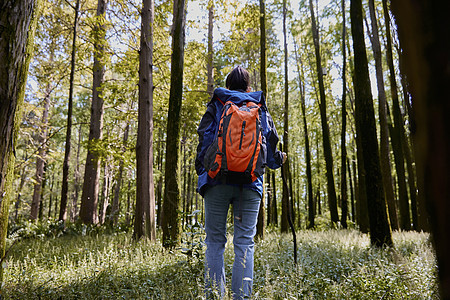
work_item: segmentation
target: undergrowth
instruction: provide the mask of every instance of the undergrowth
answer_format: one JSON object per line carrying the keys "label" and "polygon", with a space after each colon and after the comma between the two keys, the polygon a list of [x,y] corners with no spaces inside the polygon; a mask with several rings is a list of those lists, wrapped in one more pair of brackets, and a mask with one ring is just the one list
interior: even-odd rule
{"label": "undergrowth", "polygon": [[[8,263],[4,265],[4,283],[1,295],[6,299],[203,299],[203,259],[201,243],[193,243],[192,234],[186,236],[184,247],[170,251],[164,249],[159,242],[133,241],[130,233],[70,235],[21,240],[13,246],[8,256]],[[330,230],[321,232],[313,231],[301,231],[297,233],[298,247],[298,266],[293,263],[293,248],[291,236],[274,233],[267,234],[265,240],[258,242],[255,254],[254,299],[438,299],[435,256],[429,241],[429,234],[413,232],[397,232],[393,234],[395,249],[375,249],[370,247],[369,237],[354,230]],[[227,278],[230,285],[233,254],[230,236],[225,254]]]}

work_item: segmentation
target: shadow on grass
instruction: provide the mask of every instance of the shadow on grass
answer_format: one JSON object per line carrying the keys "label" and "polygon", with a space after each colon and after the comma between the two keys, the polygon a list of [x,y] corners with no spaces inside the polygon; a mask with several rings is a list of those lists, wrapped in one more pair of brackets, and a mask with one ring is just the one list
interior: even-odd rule
{"label": "shadow on grass", "polygon": [[51,279],[37,286],[29,282],[24,282],[20,285],[6,287],[2,293],[5,299],[194,299],[201,295],[203,291],[203,264],[184,261],[160,266],[156,268],[150,268],[146,266],[136,269],[130,269],[125,266],[121,268],[108,268],[98,271],[91,275],[80,276],[80,279],[59,285]]}

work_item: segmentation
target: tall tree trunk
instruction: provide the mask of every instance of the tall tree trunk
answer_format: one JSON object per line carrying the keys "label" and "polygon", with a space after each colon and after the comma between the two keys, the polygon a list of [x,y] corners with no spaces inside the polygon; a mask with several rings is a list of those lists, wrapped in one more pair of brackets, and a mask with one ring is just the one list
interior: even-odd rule
{"label": "tall tree trunk", "polygon": [[99,202],[98,219],[98,223],[100,224],[104,224],[109,204],[109,197],[110,175],[110,166],[109,168],[110,163],[109,159],[105,159],[103,171],[103,182],[101,190],[101,194],[99,196]]}
{"label": "tall tree trunk", "polygon": [[[357,131],[356,136],[356,143],[357,147],[356,151],[357,159],[357,169],[358,173],[357,180],[355,176],[355,182],[357,182],[356,188],[357,192],[356,191],[357,199],[356,203],[357,217],[357,222],[359,225],[360,231],[364,233],[369,233],[369,225],[368,206],[366,188],[366,174],[364,166],[364,161],[362,152],[362,148],[361,135]],[[357,117],[355,112],[355,122]]]}
{"label": "tall tree trunk", "polygon": [[[15,142],[17,138],[22,116],[22,108],[29,65],[33,52],[34,34],[39,12],[39,1],[27,0],[16,1],[4,0],[0,5],[0,22],[1,26],[0,35],[0,84],[0,256],[3,260],[5,252],[10,202],[13,194],[13,186],[15,155]],[[0,270],[0,285],[3,281],[3,266]]]}
{"label": "tall tree trunk", "polygon": [[50,219],[52,216],[52,210],[53,194],[54,180],[54,176],[52,175],[50,183],[49,200],[49,205],[47,218]]}
{"label": "tall tree trunk", "polygon": [[[417,176],[415,168],[414,149],[414,140],[407,136],[406,131],[403,130],[404,135],[402,138],[402,145],[405,156],[408,175],[408,179],[409,193],[411,201],[411,208],[414,230],[421,230],[430,231],[429,224],[427,219],[426,208],[420,191],[424,188],[418,190],[416,182]],[[414,110],[410,102],[411,99],[406,78],[403,68],[402,55],[399,50],[401,46],[397,48],[399,53],[399,68],[401,76],[401,82],[405,109],[408,115],[410,133],[415,131],[415,125]],[[388,65],[392,64],[393,69],[392,53],[389,59]],[[405,113],[402,113],[402,120],[405,120]],[[386,5],[386,12],[387,10],[387,4],[383,3],[383,10]],[[417,182],[421,182],[418,179]],[[423,211],[422,215],[420,211]],[[387,13],[389,17],[388,11]]]}
{"label": "tall tree trunk", "polygon": [[357,221],[356,220],[355,200],[354,193],[353,183],[351,170],[350,165],[350,161],[348,157],[347,159],[347,165],[349,178],[350,190],[351,216],[352,223],[353,222]]}
{"label": "tall tree trunk", "polygon": [[80,169],[80,154],[81,150],[82,132],[82,124],[79,125],[78,136],[77,150],[76,159],[76,165],[74,175],[74,189],[72,197],[72,203],[70,213],[70,220],[74,223],[78,215],[78,202],[80,186],[80,176],[81,178]]}
{"label": "tall tree trunk", "polygon": [[342,81],[343,79],[341,116],[342,120],[341,139],[341,197],[342,205],[341,220],[341,224],[343,228],[347,228],[348,202],[347,189],[346,166],[347,155],[346,146],[346,121],[347,123],[346,114],[347,114],[346,107],[346,49],[345,45],[346,37],[346,19],[345,0],[342,0],[343,25],[342,36],[342,46],[343,62]]}
{"label": "tall tree trunk", "polygon": [[[287,15],[286,0],[283,0],[283,25],[284,47],[284,72],[285,70],[284,79],[284,118],[283,141],[283,151],[288,155],[289,144],[288,139],[289,123],[288,125],[289,117],[289,96],[288,73],[288,55],[287,40],[286,21]],[[282,203],[281,228],[280,228],[282,233],[288,232],[289,227],[288,222],[289,198],[289,188],[287,184],[283,184]],[[289,169],[289,161],[287,160],[284,165],[285,175],[286,180],[288,179]]]}
{"label": "tall tree trunk", "polygon": [[[400,139],[404,156],[406,160],[408,173],[408,181],[410,192],[411,206],[414,230],[420,227],[418,223],[417,203],[416,196],[417,195],[415,181],[415,174],[412,163],[409,146],[403,125],[403,117],[400,112],[401,117],[400,119],[401,126],[397,128],[400,129]],[[391,34],[390,33],[390,21],[389,12],[387,6],[387,1],[383,0],[383,11],[386,24],[387,40],[387,61],[390,73],[390,79],[393,102],[394,112],[400,113],[396,110],[395,105],[399,106],[397,83],[395,79],[395,71],[393,59]],[[404,85],[405,103],[407,103],[408,111],[410,118],[411,129],[414,130],[414,120],[412,110],[408,104],[409,102],[409,96],[406,87],[405,76],[402,76],[402,84]],[[426,220],[424,220],[424,229],[428,227],[426,224]],[[410,208],[405,206],[403,210],[408,209],[408,213]],[[403,186],[401,188],[402,193],[405,193]],[[394,114],[394,119],[395,127],[397,127],[395,118]],[[400,55],[400,61],[402,60],[401,53]],[[405,222],[407,222],[405,215]],[[403,180],[400,177],[399,180]],[[403,181],[400,183],[403,185]],[[400,66],[401,68],[401,61]]]}
{"label": "tall tree trunk", "polygon": [[[418,220],[417,229],[429,232],[431,231],[424,195],[424,187],[422,186],[424,180],[418,177],[422,176],[422,173],[417,171],[415,160],[416,158],[415,150],[417,147],[415,144],[415,139],[411,138],[412,149],[410,149],[412,153],[411,158],[411,162],[407,161],[408,171],[408,180],[410,187],[411,202],[416,196]],[[411,99],[407,82],[403,56],[399,48],[399,67],[401,78],[401,83],[404,97],[405,105],[407,108],[408,114],[409,128],[412,135],[416,132],[415,116],[414,109],[410,101]],[[385,12],[385,17],[389,15],[387,5],[384,0],[383,5],[383,9]],[[410,177],[414,178],[416,181],[412,180],[410,183]],[[393,62],[389,62],[389,67],[391,63],[393,68]],[[411,165],[414,160],[414,166]],[[400,42],[400,47],[401,49],[401,40]],[[392,59],[392,54],[390,56]]]}
{"label": "tall tree trunk", "polygon": [[21,172],[22,172],[20,176],[20,181],[19,185],[17,189],[17,199],[15,203],[15,208],[14,221],[17,221],[18,217],[18,212],[22,199],[22,192],[24,184],[26,180],[27,175],[26,168],[23,168]]}
{"label": "tall tree trunk", "polygon": [[38,218],[41,222],[43,218],[44,203],[43,202],[44,198],[45,186],[47,181],[46,170],[47,165],[48,164],[44,163],[43,174],[40,191],[39,200],[39,207]]}
{"label": "tall tree trunk", "polygon": [[[268,94],[267,85],[267,70],[266,41],[266,25],[265,4],[265,0],[259,0],[260,8],[260,44],[260,67],[261,89],[265,98],[267,98]],[[257,227],[257,231],[256,235],[260,240],[264,239],[265,225],[265,206],[264,202],[265,196],[267,192],[264,183],[263,186],[263,196],[261,200],[258,217]]]}
{"label": "tall tree trunk", "polygon": [[139,93],[138,134],[136,146],[136,166],[137,170],[136,203],[133,238],[138,239],[144,236],[148,238],[152,241],[156,241],[155,204],[153,166],[153,71],[153,36],[154,14],[154,4],[153,0],[143,0],[143,6],[141,16],[141,33],[139,63]]}
{"label": "tall tree trunk", "polygon": [[390,73],[390,81],[392,102],[394,123],[390,122],[390,130],[395,164],[398,182],[399,211],[400,215],[399,222],[400,228],[404,230],[409,230],[411,227],[409,202],[406,185],[404,161],[404,155],[401,143],[402,131],[404,130],[402,121],[398,96],[398,92],[392,56],[392,45],[390,31],[390,21],[386,0],[383,0],[383,5],[386,28],[387,50],[386,48],[388,66]]}
{"label": "tall tree trunk", "polygon": [[450,165],[450,122],[448,116],[450,109],[450,103],[447,91],[450,84],[450,76],[448,70],[450,62],[450,45],[448,37],[450,36],[450,20],[447,15],[450,10],[450,2],[446,1],[424,0],[415,1],[405,0],[392,1],[392,10],[396,18],[399,38],[403,51],[403,57],[413,105],[416,127],[413,132],[415,148],[417,169],[418,186],[423,188],[423,193],[430,216],[430,220],[433,239],[435,245],[442,299],[450,299],[450,241],[448,237],[450,230],[450,202],[450,177],[449,173]]}
{"label": "tall tree trunk", "polygon": [[[157,208],[157,226],[160,227],[162,226],[162,219],[161,221],[162,213],[162,208],[163,186],[163,176],[160,176],[157,183],[156,194]],[[157,162],[158,170],[162,175],[163,161],[163,133],[161,128],[160,127],[159,134],[157,156]]]}
{"label": "tall tree trunk", "polygon": [[329,209],[330,209],[331,219],[332,223],[337,223],[339,220],[337,209],[337,201],[335,187],[334,183],[333,164],[332,150],[331,148],[329,128],[326,111],[326,100],[321,59],[319,41],[319,34],[314,14],[314,9],[312,0],[309,0],[310,12],[311,13],[312,29],[316,59],[316,64],[318,77],[320,100],[319,104],[322,128],[323,146],[326,165],[327,188]]}
{"label": "tall tree trunk", "polygon": [[[38,216],[40,200],[41,196],[42,183],[44,176],[44,168],[46,156],[47,141],[48,127],[48,116],[50,104],[50,97],[51,87],[48,83],[46,90],[46,94],[44,98],[44,106],[41,124],[41,131],[38,138],[39,147],[38,150],[38,155],[36,161],[36,168],[35,181],[31,207],[30,220],[36,220]],[[53,61],[53,51],[50,54],[50,61]]]}
{"label": "tall tree trunk", "polygon": [[208,7],[208,46],[207,69],[207,91],[210,97],[214,96],[213,95],[214,89],[213,63],[213,35],[214,13],[214,0],[209,0]]}
{"label": "tall tree trunk", "polygon": [[[117,225],[120,207],[119,205],[121,185],[122,185],[122,180],[124,168],[124,160],[122,157],[119,163],[119,169],[116,178],[116,180],[114,188],[114,193],[112,206],[111,219],[113,226]],[[124,154],[126,150],[129,133],[129,130],[130,126],[127,122],[124,133],[123,140],[122,152]]]}
{"label": "tall tree trunk", "polygon": [[277,227],[278,225],[278,208],[276,194],[276,184],[275,175],[275,171],[273,171],[271,172],[272,176],[272,187],[273,203],[272,208],[273,206],[272,216],[273,214],[273,225],[274,223]]}
{"label": "tall tree trunk", "polygon": [[307,228],[310,229],[315,227],[315,211],[314,198],[312,184],[312,176],[311,157],[309,141],[308,129],[306,115],[305,92],[305,88],[303,80],[303,74],[301,70],[303,70],[303,64],[298,54],[297,45],[294,39],[294,50],[295,50],[297,70],[299,79],[299,83],[301,102],[301,108],[303,125],[303,129],[305,145],[305,151],[306,169],[307,181],[308,213],[308,223]]}
{"label": "tall tree trunk", "polygon": [[415,174],[411,154],[409,140],[407,136],[405,131],[403,129],[403,134],[401,139],[402,147],[406,163],[408,178],[407,178],[409,189],[409,194],[411,203],[411,213],[413,229],[418,230],[422,229],[419,225],[418,213],[417,194],[415,179]]}
{"label": "tall tree trunk", "polygon": [[362,153],[364,164],[364,168],[366,179],[366,191],[369,216],[370,232],[371,244],[375,246],[392,245],[392,239],[388,216],[387,214],[385,196],[383,187],[375,122],[372,96],[371,91],[363,28],[362,7],[362,0],[351,0],[351,7],[350,11],[354,53],[354,62],[355,72],[354,76],[355,96],[356,129],[361,138]]}
{"label": "tall tree trunk", "polygon": [[73,103],[74,78],[75,72],[76,46],[76,42],[79,14],[80,0],[76,0],[72,42],[71,59],[71,67],[69,83],[69,96],[68,101],[67,124],[66,131],[65,148],[65,152],[63,166],[63,173],[60,204],[59,219],[60,220],[65,222],[67,215],[68,188],[69,166],[70,157],[71,151],[71,137],[72,125]]}
{"label": "tall tree trunk", "polygon": [[180,225],[178,213],[180,199],[178,181],[178,162],[179,150],[180,128],[180,113],[182,104],[183,82],[184,52],[185,30],[185,0],[174,0],[173,9],[172,47],[171,66],[171,83],[169,99],[169,105],[167,127],[165,178],[165,183],[163,203],[163,213],[162,224],[163,234],[162,238],[163,246],[171,248],[178,242],[180,231]]}
{"label": "tall tree trunk", "polygon": [[377,84],[379,103],[378,108],[379,112],[380,132],[380,151],[382,176],[383,180],[383,185],[385,193],[386,201],[388,205],[389,218],[392,229],[397,230],[399,227],[397,215],[397,211],[394,194],[389,145],[389,135],[387,111],[387,104],[384,80],[383,76],[382,57],[376,13],[375,9],[374,0],[369,0],[369,8],[371,21],[372,35],[371,40],[375,61]]}
{"label": "tall tree trunk", "polygon": [[99,179],[101,170],[100,167],[101,161],[99,155],[93,148],[96,142],[102,139],[103,123],[103,94],[102,87],[104,79],[105,68],[104,61],[105,51],[104,46],[106,42],[105,14],[107,5],[107,0],[98,0],[96,17],[93,31],[94,37],[94,53],[93,76],[93,91],[90,122],[89,141],[88,151],[86,161],[82,195],[81,199],[80,216],[81,221],[86,224],[94,224],[98,223],[98,219],[97,210],[99,194]]}
{"label": "tall tree trunk", "polygon": [[129,179],[128,183],[127,198],[126,212],[125,217],[125,222],[127,226],[130,224],[131,218],[131,182]]}
{"label": "tall tree trunk", "polygon": [[267,224],[272,224],[273,222],[273,217],[272,212],[273,210],[272,205],[273,207],[272,192],[271,175],[269,170],[270,169],[266,168],[265,177],[265,181],[267,184]]}

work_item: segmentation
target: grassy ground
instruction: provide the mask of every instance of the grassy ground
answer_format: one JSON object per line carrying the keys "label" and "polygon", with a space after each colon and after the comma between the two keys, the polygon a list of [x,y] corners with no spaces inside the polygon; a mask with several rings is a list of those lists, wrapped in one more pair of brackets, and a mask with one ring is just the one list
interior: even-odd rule
{"label": "grassy ground", "polygon": [[[1,294],[6,299],[203,299],[203,267],[202,258],[188,257],[181,250],[167,251],[162,248],[160,243],[153,244],[142,241],[135,244],[129,234],[122,233],[113,235],[85,236],[33,239],[22,241],[14,246],[9,255],[8,264],[3,266],[5,279]],[[322,232],[302,231],[298,233],[298,267],[293,264],[292,242],[290,235],[268,234],[265,240],[257,244],[255,258],[254,299],[439,299],[437,294],[435,257],[427,234],[412,232],[394,233],[395,249],[370,249],[368,236],[352,230],[331,230]],[[228,244],[226,254],[226,266],[228,285],[231,280],[232,244]]]}

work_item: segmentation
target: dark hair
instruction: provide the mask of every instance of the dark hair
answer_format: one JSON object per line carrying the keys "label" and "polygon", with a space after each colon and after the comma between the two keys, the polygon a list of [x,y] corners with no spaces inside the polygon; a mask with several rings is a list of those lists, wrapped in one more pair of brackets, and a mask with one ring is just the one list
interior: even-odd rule
{"label": "dark hair", "polygon": [[228,75],[226,79],[226,88],[230,90],[241,90],[245,91],[248,89],[249,85],[249,72],[245,69],[240,66],[238,66],[232,70]]}

